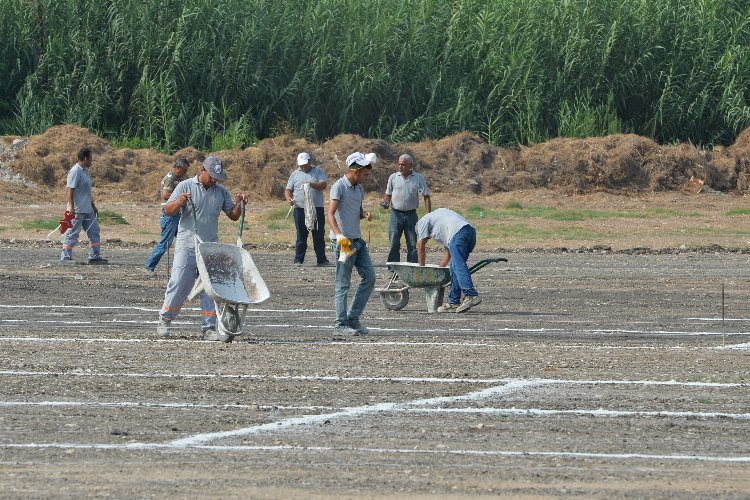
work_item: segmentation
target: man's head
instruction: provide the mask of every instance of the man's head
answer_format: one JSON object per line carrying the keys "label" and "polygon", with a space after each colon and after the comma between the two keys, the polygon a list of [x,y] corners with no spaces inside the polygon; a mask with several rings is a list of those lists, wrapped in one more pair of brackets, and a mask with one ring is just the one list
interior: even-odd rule
{"label": "man's head", "polygon": [[354,185],[364,183],[369,178],[372,168],[372,164],[376,162],[377,160],[375,153],[369,153],[365,155],[359,152],[355,152],[348,156],[346,160],[346,163],[349,170],[346,175],[350,182]]}
{"label": "man's head", "polygon": [[403,154],[398,158],[399,171],[402,175],[407,176],[411,173],[413,166],[414,161],[411,155],[407,154]]}
{"label": "man's head", "polygon": [[85,168],[90,167],[92,160],[92,151],[88,148],[83,148],[78,151],[77,156],[78,163]]}
{"label": "man's head", "polygon": [[179,156],[174,163],[172,169],[174,175],[178,177],[184,177],[186,174],[189,167],[189,161],[185,158]]}
{"label": "man's head", "polygon": [[305,152],[300,152],[297,157],[297,164],[304,172],[308,172],[312,167],[310,160],[311,159],[309,154]]}
{"label": "man's head", "polygon": [[209,156],[203,162],[201,171],[199,175],[199,181],[207,188],[215,185],[217,181],[221,181],[226,179],[226,175],[224,171],[224,166],[220,159],[213,156]]}

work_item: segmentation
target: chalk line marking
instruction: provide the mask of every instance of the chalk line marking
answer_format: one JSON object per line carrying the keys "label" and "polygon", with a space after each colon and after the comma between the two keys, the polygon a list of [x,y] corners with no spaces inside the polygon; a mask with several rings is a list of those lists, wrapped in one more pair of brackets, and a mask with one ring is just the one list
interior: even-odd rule
{"label": "chalk line marking", "polygon": [[269,431],[276,431],[293,427],[306,426],[341,418],[357,417],[362,415],[416,406],[426,406],[464,401],[476,401],[490,397],[494,397],[525,389],[529,389],[541,385],[538,381],[531,381],[515,380],[505,384],[484,389],[457,396],[447,396],[396,403],[392,402],[349,408],[336,412],[317,415],[307,415],[234,430],[198,434],[175,440],[170,443],[175,446],[187,447],[227,438],[233,438],[257,434]]}
{"label": "chalk line marking", "polygon": [[406,377],[343,376],[295,375],[233,374],[220,374],[206,373],[202,374],[178,373],[138,373],[130,372],[120,373],[110,372],[78,371],[59,372],[51,371],[32,371],[2,370],[0,376],[54,376],[118,378],[155,378],[178,379],[221,379],[295,381],[363,382],[429,383],[446,384],[464,383],[477,384],[505,384],[517,382],[527,382],[535,384],[554,385],[627,385],[705,387],[725,388],[750,387],[750,383],[687,382],[672,380],[663,381],[653,380],[595,380],[549,379],[538,378],[530,379],[504,378],[483,379],[477,378]]}
{"label": "chalk line marking", "polygon": [[[533,408],[504,408],[482,407],[480,408],[393,408],[390,413],[482,414],[491,415],[522,416],[544,417],[566,415],[619,418],[624,417],[692,418],[707,419],[750,420],[750,413],[701,412],[687,411],[635,411],[595,409],[555,410]],[[145,402],[41,401],[37,402],[21,401],[0,401],[0,407],[73,407],[157,409],[229,409],[288,410],[333,410],[338,408],[329,406],[250,405],[236,403],[232,404],[161,403]]]}
{"label": "chalk line marking", "polygon": [[1,449],[74,449],[97,450],[121,450],[188,451],[255,452],[330,452],[339,453],[343,451],[359,453],[384,454],[445,455],[492,457],[545,457],[578,459],[593,458],[608,460],[655,460],[716,462],[725,463],[750,463],[750,456],[732,456],[682,455],[670,455],[627,453],[561,452],[553,451],[515,451],[493,450],[440,450],[385,448],[334,447],[277,445],[273,446],[258,446],[242,445],[232,446],[210,445],[198,445],[187,447],[170,444],[148,443],[108,444],[46,443],[30,443],[26,444],[0,444]]}
{"label": "chalk line marking", "polygon": [[592,410],[577,409],[573,410],[553,410],[526,408],[484,408],[462,408],[406,409],[401,411],[412,413],[442,413],[505,415],[537,416],[542,417],[564,415],[603,417],[653,417],[676,418],[723,419],[740,420],[750,420],[750,413],[695,412],[691,411],[632,411],[596,409]]}

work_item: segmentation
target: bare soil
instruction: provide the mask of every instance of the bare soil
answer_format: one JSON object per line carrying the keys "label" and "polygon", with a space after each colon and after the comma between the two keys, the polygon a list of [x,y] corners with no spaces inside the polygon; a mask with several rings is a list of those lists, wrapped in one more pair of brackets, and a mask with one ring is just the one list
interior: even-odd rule
{"label": "bare soil", "polygon": [[[530,498],[568,496],[633,498],[744,498],[750,488],[748,320],[750,297],[746,256],[735,254],[648,255],[513,253],[508,264],[494,265],[474,274],[483,303],[465,314],[427,315],[420,290],[412,290],[410,302],[402,311],[388,311],[374,295],[362,321],[372,329],[370,335],[345,339],[332,334],[333,269],[291,268],[287,253],[253,253],[273,298],[248,312],[246,334],[229,345],[198,340],[199,311],[190,303],[176,323],[172,339],[157,340],[154,331],[166,279],[146,280],[140,271],[147,249],[112,248],[112,265],[59,267],[49,249],[5,245],[0,262],[0,389],[0,479],[4,497],[172,497],[215,498],[507,496]],[[381,287],[385,282],[384,253],[374,253]],[[722,323],[721,285],[724,289],[724,319]]]}

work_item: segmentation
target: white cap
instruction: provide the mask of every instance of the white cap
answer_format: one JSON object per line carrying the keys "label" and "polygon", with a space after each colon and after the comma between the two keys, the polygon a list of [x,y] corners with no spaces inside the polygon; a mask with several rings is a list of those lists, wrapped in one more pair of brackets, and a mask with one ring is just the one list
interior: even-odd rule
{"label": "white cap", "polygon": [[356,164],[361,167],[367,166],[371,164],[376,162],[377,158],[375,153],[369,153],[365,155],[359,152],[355,152],[347,157],[346,162],[347,167],[352,168],[352,164]]}
{"label": "white cap", "polygon": [[310,160],[310,156],[307,152],[302,152],[298,154],[297,159],[297,165],[301,166],[307,164]]}

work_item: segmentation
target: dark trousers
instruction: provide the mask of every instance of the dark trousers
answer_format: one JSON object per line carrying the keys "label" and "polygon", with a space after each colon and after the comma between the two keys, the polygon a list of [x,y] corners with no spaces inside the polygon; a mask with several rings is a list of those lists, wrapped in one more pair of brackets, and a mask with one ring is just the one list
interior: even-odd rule
{"label": "dark trousers", "polygon": [[[296,229],[295,263],[303,263],[308,245],[307,240],[310,232],[305,225],[305,213],[303,208],[294,207],[294,217]],[[317,264],[327,262],[327,258],[325,254],[325,216],[323,207],[316,207],[317,221],[317,228],[312,231],[313,246],[317,259]]]}
{"label": "dark trousers", "polygon": [[406,212],[391,209],[388,233],[389,233],[390,247],[387,262],[400,262],[400,242],[402,233],[405,237],[407,250],[406,255],[406,262],[410,262],[414,263],[418,262],[417,251],[416,247],[417,241],[416,226],[418,219],[416,210]]}

